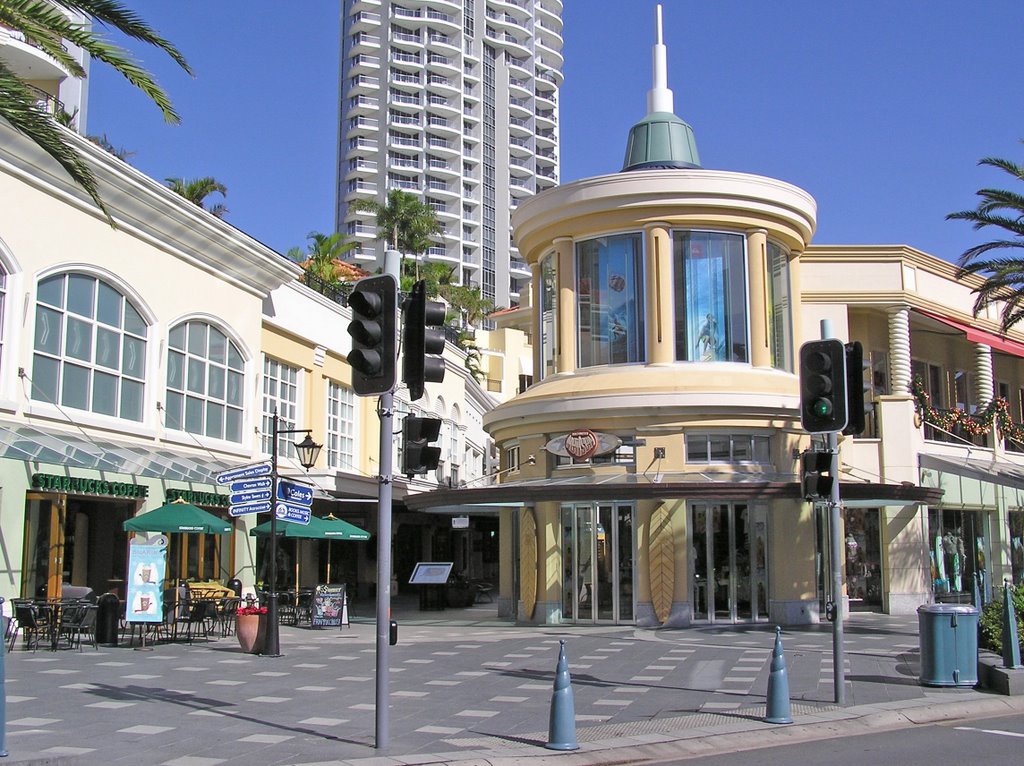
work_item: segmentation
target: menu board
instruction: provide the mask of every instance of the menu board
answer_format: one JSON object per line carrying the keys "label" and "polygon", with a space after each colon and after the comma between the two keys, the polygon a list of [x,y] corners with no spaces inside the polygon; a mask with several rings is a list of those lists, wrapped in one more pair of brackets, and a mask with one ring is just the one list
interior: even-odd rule
{"label": "menu board", "polygon": [[166,538],[161,536],[154,541],[144,543],[135,537],[129,547],[126,611],[127,622],[152,623],[159,623],[163,621],[163,587],[166,565]]}
{"label": "menu board", "polygon": [[446,583],[454,563],[448,562],[419,562],[415,566],[409,580],[409,584],[427,585],[431,584],[442,585]]}
{"label": "menu board", "polygon": [[313,598],[311,616],[311,626],[315,628],[340,626],[349,624],[347,609],[346,584],[321,584],[316,586]]}

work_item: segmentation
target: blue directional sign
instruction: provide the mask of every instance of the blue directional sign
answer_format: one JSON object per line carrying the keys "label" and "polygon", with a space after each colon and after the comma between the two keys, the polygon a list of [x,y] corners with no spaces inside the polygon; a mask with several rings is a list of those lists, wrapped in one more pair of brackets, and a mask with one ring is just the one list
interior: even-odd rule
{"label": "blue directional sign", "polygon": [[216,480],[218,485],[226,485],[237,479],[245,479],[263,476],[269,476],[273,470],[270,461],[257,463],[228,470],[217,475]]}
{"label": "blue directional sign", "polygon": [[309,524],[311,512],[309,508],[282,502],[277,502],[275,509],[275,514],[278,520],[302,524]]}
{"label": "blue directional sign", "polygon": [[229,497],[231,506],[262,501],[267,501],[271,499],[272,493],[270,489],[257,490],[237,492],[232,492]]}
{"label": "blue directional sign", "polygon": [[230,491],[234,493],[261,490],[270,490],[272,487],[272,478],[269,476],[252,479],[235,480],[231,482]]}
{"label": "blue directional sign", "polygon": [[268,512],[272,510],[272,504],[269,500],[267,501],[238,504],[229,506],[229,516],[234,517],[254,513]]}
{"label": "blue directional sign", "polygon": [[310,507],[313,499],[313,488],[308,486],[298,484],[284,480],[279,480],[278,486],[277,499],[298,506]]}

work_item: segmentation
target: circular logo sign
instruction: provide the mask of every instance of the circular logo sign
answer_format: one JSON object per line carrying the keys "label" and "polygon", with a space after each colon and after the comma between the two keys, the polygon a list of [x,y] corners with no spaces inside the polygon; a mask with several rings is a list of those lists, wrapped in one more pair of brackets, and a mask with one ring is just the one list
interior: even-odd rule
{"label": "circular logo sign", "polygon": [[578,460],[584,460],[588,459],[595,454],[600,444],[598,437],[594,432],[588,429],[582,429],[571,432],[565,436],[564,447],[568,455]]}

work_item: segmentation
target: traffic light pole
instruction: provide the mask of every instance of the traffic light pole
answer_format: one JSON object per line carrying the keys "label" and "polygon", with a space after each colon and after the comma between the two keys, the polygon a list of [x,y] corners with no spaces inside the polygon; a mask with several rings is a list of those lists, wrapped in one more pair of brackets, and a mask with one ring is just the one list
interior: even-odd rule
{"label": "traffic light pole", "polygon": [[[389,390],[380,394],[378,408],[380,422],[377,548],[376,627],[375,748],[379,750],[387,749],[389,742],[389,640],[391,611],[392,533],[393,459],[393,391]],[[392,249],[385,252],[385,265],[384,272],[398,279],[400,270],[400,254]]]}
{"label": "traffic light pole", "polygon": [[837,705],[845,705],[844,617],[842,590],[842,578],[841,561],[842,541],[840,523],[840,495],[838,437],[837,432],[829,432],[827,436],[827,443],[831,456],[831,465],[830,474],[833,478],[831,493],[828,503],[830,512],[830,554],[833,598],[835,604],[833,626],[833,654],[834,700]]}

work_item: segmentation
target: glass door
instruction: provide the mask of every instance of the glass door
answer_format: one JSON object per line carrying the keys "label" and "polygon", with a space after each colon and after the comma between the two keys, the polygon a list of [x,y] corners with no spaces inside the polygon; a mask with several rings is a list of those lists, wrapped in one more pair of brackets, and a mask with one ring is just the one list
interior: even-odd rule
{"label": "glass door", "polygon": [[60,598],[63,575],[65,534],[66,495],[47,495],[28,493],[26,499],[24,561],[25,572],[22,584],[22,597],[35,599]]}
{"label": "glass door", "polygon": [[562,602],[563,620],[573,622],[632,622],[634,613],[633,598],[633,511],[631,505],[607,504],[562,506],[562,546],[563,568]]}
{"label": "glass door", "polygon": [[691,533],[691,608],[694,621],[735,622],[760,621],[767,619],[767,556],[766,513],[763,508],[753,508],[745,504],[715,504],[693,503],[691,507],[690,527]]}

